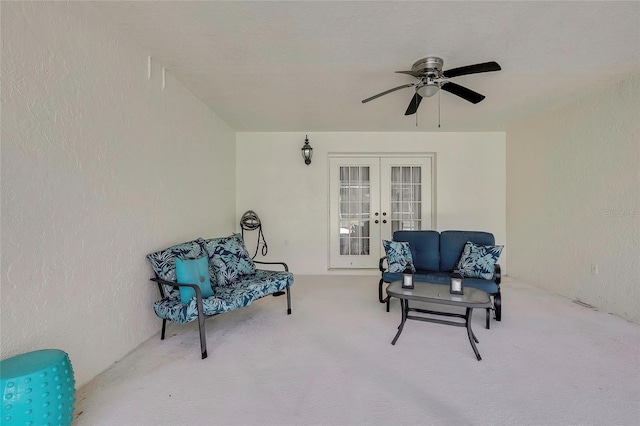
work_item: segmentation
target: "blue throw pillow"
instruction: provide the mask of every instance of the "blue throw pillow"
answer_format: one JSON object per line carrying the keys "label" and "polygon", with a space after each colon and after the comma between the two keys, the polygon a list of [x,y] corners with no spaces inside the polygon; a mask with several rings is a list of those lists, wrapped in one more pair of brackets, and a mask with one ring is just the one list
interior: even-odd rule
{"label": "blue throw pillow", "polygon": [[[175,270],[178,283],[196,284],[200,287],[203,299],[214,295],[210,281],[208,267],[208,261],[207,257],[202,257],[197,259],[185,259],[175,258]],[[187,287],[179,287],[180,297],[182,303],[188,303],[195,295],[193,288]]]}
{"label": "blue throw pillow", "polygon": [[383,245],[386,253],[389,272],[393,273],[404,272],[408,267],[413,274],[416,272],[408,242],[400,242],[383,240]]}
{"label": "blue throw pillow", "polygon": [[502,245],[481,245],[471,242],[467,242],[464,247],[463,251],[457,265],[457,268],[462,276],[472,278],[480,278],[490,280],[494,279],[495,265],[499,257],[504,246]]}

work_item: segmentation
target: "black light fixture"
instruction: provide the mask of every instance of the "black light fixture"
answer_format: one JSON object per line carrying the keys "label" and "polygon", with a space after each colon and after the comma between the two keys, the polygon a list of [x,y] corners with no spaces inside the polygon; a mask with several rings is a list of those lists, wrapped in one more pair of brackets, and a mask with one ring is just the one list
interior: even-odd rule
{"label": "black light fixture", "polygon": [[305,142],[303,147],[301,148],[302,156],[304,160],[306,165],[310,165],[311,164],[311,160],[313,153],[313,149],[309,144],[308,138],[306,134],[305,138]]}

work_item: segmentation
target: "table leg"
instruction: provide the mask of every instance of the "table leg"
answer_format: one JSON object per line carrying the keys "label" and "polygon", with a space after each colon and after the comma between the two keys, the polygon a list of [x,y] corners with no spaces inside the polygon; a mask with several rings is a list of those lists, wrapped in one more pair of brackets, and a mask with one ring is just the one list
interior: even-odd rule
{"label": "table leg", "polygon": [[479,343],[478,339],[473,332],[471,328],[471,320],[473,308],[467,308],[465,318],[466,322],[466,326],[468,337],[477,359],[479,362],[481,359],[481,357],[475,343]]}
{"label": "table leg", "polygon": [[472,330],[471,332],[471,336],[472,334],[473,340],[477,343],[479,343],[479,341],[475,335],[475,332],[474,334]]}
{"label": "table leg", "polygon": [[402,320],[398,328],[398,332],[397,333],[392,341],[392,345],[396,345],[395,344],[400,335],[402,331],[407,318],[408,301],[404,299],[400,299],[402,316]]}

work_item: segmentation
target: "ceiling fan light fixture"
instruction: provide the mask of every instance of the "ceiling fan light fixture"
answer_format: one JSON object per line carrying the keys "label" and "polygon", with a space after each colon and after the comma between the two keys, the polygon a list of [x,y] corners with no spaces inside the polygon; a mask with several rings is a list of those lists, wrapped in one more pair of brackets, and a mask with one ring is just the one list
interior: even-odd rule
{"label": "ceiling fan light fixture", "polygon": [[435,83],[431,83],[433,84],[428,84],[424,85],[417,90],[417,92],[420,96],[425,97],[430,97],[436,94],[439,88],[437,84]]}

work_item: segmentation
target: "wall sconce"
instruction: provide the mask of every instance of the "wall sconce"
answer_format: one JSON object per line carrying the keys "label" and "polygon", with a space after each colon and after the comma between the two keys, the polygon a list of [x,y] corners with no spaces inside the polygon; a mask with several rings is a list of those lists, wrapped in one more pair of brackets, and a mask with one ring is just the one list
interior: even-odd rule
{"label": "wall sconce", "polygon": [[311,164],[311,160],[313,153],[313,149],[309,144],[309,143],[307,135],[305,137],[305,141],[304,145],[301,149],[302,156],[304,160],[306,165],[307,165]]}

